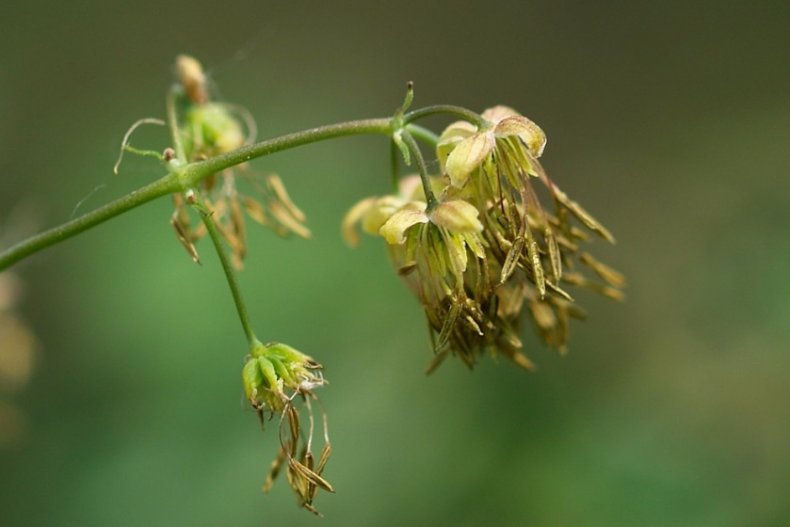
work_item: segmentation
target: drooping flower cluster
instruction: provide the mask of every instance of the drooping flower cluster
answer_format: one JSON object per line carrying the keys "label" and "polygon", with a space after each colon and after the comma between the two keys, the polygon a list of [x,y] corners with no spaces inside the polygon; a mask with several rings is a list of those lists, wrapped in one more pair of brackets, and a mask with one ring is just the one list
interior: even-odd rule
{"label": "drooping flower cluster", "polygon": [[[323,445],[317,460],[312,452],[315,425],[311,401],[318,399],[312,391],[326,383],[321,373],[322,366],[310,357],[285,344],[279,343],[255,343],[242,370],[242,379],[246,398],[259,415],[262,424],[268,412],[268,417],[280,415],[280,450],[272,465],[263,487],[264,493],[269,491],[284,464],[287,469],[287,479],[301,506],[318,515],[312,503],[319,488],[334,493],[333,487],[322,475],[331,452],[331,445],[329,441],[326,416],[322,411],[323,434]],[[300,411],[295,405],[301,399],[308,417],[308,428],[303,437]]]}
{"label": "drooping flower cluster", "polygon": [[[613,236],[577,203],[571,200],[550,180],[538,162],[547,141],[539,126],[508,107],[498,106],[483,113],[484,126],[462,121],[449,125],[436,144],[441,175],[432,178],[431,186],[439,197],[438,204],[430,211],[416,175],[403,179],[399,195],[365,199],[350,210],[343,225],[346,238],[353,246],[357,241],[354,225],[361,222],[363,230],[386,238],[394,264],[425,308],[435,353],[429,372],[449,354],[456,355],[471,367],[483,351],[504,355],[526,369],[533,365],[523,353],[518,328],[525,312],[544,341],[564,353],[566,347],[570,317],[582,317],[584,312],[575,305],[565,286],[585,286],[617,300],[622,297],[623,277],[582,250],[579,245],[589,240],[588,230],[613,243]],[[553,212],[545,211],[532,182],[540,182],[553,202]],[[591,269],[603,282],[588,279],[576,270],[580,264]]]}
{"label": "drooping flower cluster", "polygon": [[[233,265],[240,269],[247,252],[244,212],[257,223],[269,227],[280,236],[294,234],[308,239],[311,234],[305,224],[305,215],[291,200],[281,179],[275,174],[261,176],[253,173],[245,164],[208,177],[201,182],[201,194],[205,196],[219,230],[232,250]],[[180,93],[180,137],[188,162],[198,161],[231,151],[254,141],[256,130],[255,122],[246,110],[237,106],[210,100],[205,75],[199,62],[191,57],[183,55],[178,57],[176,65]],[[192,226],[186,204],[182,196],[174,194],[175,210],[171,222],[179,240],[193,259],[200,261],[194,243],[206,234],[203,225]],[[252,194],[241,193],[237,184],[240,178],[246,179],[252,189]]]}

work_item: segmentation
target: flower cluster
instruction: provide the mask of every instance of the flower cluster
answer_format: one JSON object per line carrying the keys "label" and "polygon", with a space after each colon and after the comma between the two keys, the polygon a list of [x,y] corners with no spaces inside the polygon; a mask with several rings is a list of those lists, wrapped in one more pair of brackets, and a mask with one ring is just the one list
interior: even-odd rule
{"label": "flower cluster", "polygon": [[[331,453],[331,447],[328,436],[326,415],[322,414],[323,428],[323,447],[316,461],[312,451],[314,428],[314,420],[311,401],[318,399],[312,391],[326,383],[321,373],[322,366],[310,357],[285,344],[279,343],[262,344],[256,341],[242,369],[242,379],[246,398],[259,415],[262,424],[268,411],[269,419],[276,414],[280,416],[280,449],[263,486],[264,493],[271,488],[283,465],[287,465],[287,480],[297,496],[300,505],[314,513],[319,514],[313,505],[313,501],[319,488],[331,492],[335,490],[322,474]],[[303,440],[300,412],[294,404],[295,399],[303,401],[308,418],[308,428]]]}
{"label": "flower cluster", "polygon": [[[247,251],[245,217],[244,212],[257,223],[269,227],[280,236],[292,234],[308,239],[312,234],[305,225],[305,215],[291,200],[280,177],[273,174],[261,176],[252,172],[246,164],[210,176],[201,182],[201,193],[205,196],[219,230],[231,249],[234,266],[240,270]],[[237,106],[210,100],[206,77],[199,62],[192,57],[181,55],[176,62],[181,119],[179,123],[180,136],[187,162],[198,161],[231,151],[254,141],[256,132],[255,122],[246,110]],[[182,196],[174,194],[175,211],[170,221],[179,240],[193,259],[200,261],[194,244],[206,234],[203,225],[192,227],[187,205]],[[252,194],[241,193],[236,180],[244,178],[253,190]]]}
{"label": "flower cluster", "polygon": [[[482,113],[483,126],[461,121],[449,125],[436,144],[441,175],[430,178],[432,190],[440,198],[432,210],[416,175],[402,179],[399,194],[363,200],[350,210],[344,222],[345,237],[352,246],[358,242],[355,226],[359,222],[365,231],[382,236],[388,244],[393,262],[425,308],[435,353],[429,372],[451,353],[472,367],[480,354],[487,351],[506,356],[524,368],[532,368],[532,363],[521,351],[519,327],[523,312],[532,321],[543,340],[563,353],[566,349],[570,317],[580,318],[585,313],[575,305],[565,286],[585,286],[612,298],[621,299],[624,277],[579,248],[589,237],[590,231],[613,243],[611,233],[551,181],[537,160],[545,148],[546,136],[537,125],[508,107],[498,106]],[[548,212],[540,202],[533,182],[540,182],[553,203],[553,212]],[[580,265],[590,268],[601,282],[587,278],[576,270]]]}

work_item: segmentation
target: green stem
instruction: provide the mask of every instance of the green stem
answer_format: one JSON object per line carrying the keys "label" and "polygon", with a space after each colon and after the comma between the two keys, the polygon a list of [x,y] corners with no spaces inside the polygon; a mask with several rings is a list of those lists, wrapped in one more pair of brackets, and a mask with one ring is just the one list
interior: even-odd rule
{"label": "green stem", "polygon": [[470,122],[479,126],[487,125],[487,121],[483,119],[480,115],[472,111],[462,107],[451,105],[433,105],[409,112],[404,115],[404,122],[408,124],[418,119],[429,116],[439,114],[449,114]]}
{"label": "green stem", "polygon": [[197,199],[195,207],[198,211],[205,226],[219,258],[231,292],[239,318],[249,344],[251,348],[258,341],[252,328],[246,306],[244,302],[235,272],[230,261],[213,217],[213,211],[209,210],[200,196],[197,191],[193,190]]}
{"label": "green stem", "polygon": [[[101,223],[152,200],[179,191],[184,191],[195,186],[203,179],[221,170],[252,159],[314,142],[345,136],[368,134],[391,135],[390,118],[351,121],[328,125],[286,135],[249,145],[205,161],[190,163],[169,173],[158,180],[96,210],[25,240],[0,253],[0,272],[24,258],[67,239]],[[174,142],[177,148],[178,143],[174,134]]]}
{"label": "green stem", "polygon": [[26,257],[78,234],[114,217],[155,199],[173,193],[179,189],[179,182],[172,173],[102,207],[25,240],[0,253],[0,272]]}
{"label": "green stem", "polygon": [[272,154],[280,151],[315,142],[344,136],[374,134],[391,135],[392,131],[391,118],[379,118],[344,122],[318,127],[285,135],[272,139],[241,147],[230,152],[213,157],[207,160],[190,164],[184,168],[183,182],[187,188],[191,188],[198,182],[208,176],[230,167],[243,163],[255,158]]}
{"label": "green stem", "polygon": [[426,198],[427,204],[426,212],[430,213],[439,204],[433,192],[425,161],[415,139],[410,132],[404,129],[402,133],[402,138],[404,142],[409,149],[416,162],[422,183],[424,192]]}
{"label": "green stem", "polygon": [[430,130],[421,126],[414,124],[409,124],[404,128],[415,137],[414,138],[427,144],[431,148],[435,150],[439,140],[439,136]]}
{"label": "green stem", "polygon": [[166,100],[166,108],[168,127],[170,129],[172,142],[176,155],[176,157],[181,163],[186,164],[187,160],[185,150],[180,133],[180,129],[178,125],[178,121],[175,103],[175,98],[178,93],[177,85],[174,85],[168,93]]}
{"label": "green stem", "polygon": [[[391,118],[378,118],[337,123],[289,134],[252,144],[207,160],[188,164],[174,169],[160,179],[98,209],[25,240],[0,253],[0,271],[37,252],[67,239],[101,223],[159,197],[194,187],[203,179],[226,168],[260,157],[307,144],[345,136],[372,134],[391,136],[393,126]],[[465,109],[451,106],[437,106],[414,111],[406,115],[407,120],[417,118],[434,113],[461,113],[470,119],[477,115]],[[429,143],[433,141],[433,134],[422,128],[409,124],[404,129],[404,136],[412,134]],[[167,111],[172,131],[176,122],[174,92],[167,97]],[[183,145],[177,132],[172,132],[172,138],[179,160],[184,158]],[[422,165],[424,172],[424,159],[414,154]],[[426,185],[426,192],[431,194],[430,187]]]}

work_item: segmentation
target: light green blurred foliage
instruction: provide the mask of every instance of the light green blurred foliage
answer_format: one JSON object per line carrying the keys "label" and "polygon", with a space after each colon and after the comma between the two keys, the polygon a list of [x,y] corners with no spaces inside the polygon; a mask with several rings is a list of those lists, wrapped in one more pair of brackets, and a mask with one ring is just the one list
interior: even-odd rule
{"label": "light green blurred foliage", "polygon": [[[788,250],[790,106],[788,10],[782,3],[685,2],[612,4],[529,2],[334,3],[296,2],[70,3],[39,1],[3,5],[0,44],[0,218],[17,203],[34,204],[46,226],[66,220],[80,199],[103,184],[81,207],[89,209],[160,175],[154,163],[129,159],[118,178],[110,172],[126,125],[143,116],[161,116],[173,56],[186,51],[202,59],[226,99],[246,105],[259,122],[261,137],[344,119],[392,114],[407,80],[415,80],[417,105],[451,101],[479,110],[502,102],[539,122],[549,139],[542,161],[549,174],[616,233],[618,244],[601,255],[629,276],[628,301],[620,305],[582,294],[591,320],[574,326],[569,356],[560,359],[526,332],[526,349],[540,368],[530,375],[504,362],[483,361],[472,374],[455,361],[425,379],[430,346],[419,307],[389,268],[384,247],[370,239],[353,251],[342,245],[338,223],[352,202],[389,190],[388,147],[381,138],[352,138],[276,155],[253,166],[280,174],[307,215],[314,240],[283,240],[262,229],[250,229],[250,254],[241,280],[259,328],[321,359],[331,383],[320,395],[332,418],[333,458],[327,470],[338,494],[318,498],[324,521],[298,510],[283,484],[265,497],[258,490],[278,443],[274,433],[261,433],[243,399],[237,376],[246,350],[217,261],[206,250],[202,268],[191,263],[171,234],[167,199],[146,206],[41,254],[17,270],[28,283],[21,314],[37,330],[41,354],[36,374],[14,403],[26,415],[26,436],[0,452],[0,526],[72,525],[452,525],[781,525],[790,521],[786,491],[790,483],[790,422],[785,403],[790,397]],[[166,143],[165,131],[151,129],[134,137],[144,147]]]}

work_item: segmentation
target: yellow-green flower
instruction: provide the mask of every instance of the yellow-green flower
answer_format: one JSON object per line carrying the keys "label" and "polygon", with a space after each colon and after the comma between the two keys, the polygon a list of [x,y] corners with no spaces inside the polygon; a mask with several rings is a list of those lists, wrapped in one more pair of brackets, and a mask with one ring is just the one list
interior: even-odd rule
{"label": "yellow-green flower", "polygon": [[294,395],[311,393],[313,389],[324,385],[325,381],[321,373],[321,365],[310,357],[285,344],[279,343],[262,344],[258,342],[253,348],[242,370],[242,377],[245,394],[251,405],[257,410],[267,409],[273,412],[281,412]]}
{"label": "yellow-green flower", "polygon": [[[463,121],[451,124],[438,139],[437,155],[444,177],[431,179],[439,203],[430,209],[415,175],[404,180],[397,195],[364,199],[349,212],[344,223],[344,235],[351,245],[358,243],[356,225],[385,239],[396,268],[424,307],[436,356],[429,369],[435,367],[450,353],[471,367],[484,352],[505,356],[524,368],[532,368],[532,362],[520,351],[519,320],[531,319],[543,341],[561,351],[565,351],[570,318],[583,315],[563,286],[584,286],[612,298],[621,298],[622,277],[579,248],[589,238],[585,231],[570,222],[574,219],[611,242],[610,233],[550,180],[538,161],[546,144],[546,136],[536,124],[509,107],[499,106],[484,111],[482,126]],[[550,194],[555,211],[543,209],[532,181],[540,181]],[[577,265],[587,266],[609,285],[586,279],[578,272]]]}
{"label": "yellow-green flower", "polygon": [[[439,160],[454,186],[460,188],[464,186],[472,173],[482,165],[484,161],[494,155],[500,158],[514,158],[525,173],[532,173],[532,168],[529,163],[529,157],[536,159],[540,157],[546,144],[546,136],[539,126],[507,106],[497,106],[483,112],[482,118],[490,124],[484,127],[478,127],[466,121],[459,121],[448,126],[439,139],[437,150]],[[526,148],[526,155],[521,149]]]}
{"label": "yellow-green flower", "polygon": [[[345,216],[342,225],[342,233],[345,240],[350,246],[355,247],[359,244],[359,237],[357,231],[357,224],[361,226],[363,231],[376,236],[381,228],[394,213],[411,201],[424,199],[422,184],[419,175],[410,175],[404,177],[399,181],[397,194],[365,198],[353,206]],[[434,192],[439,193],[446,185],[438,178],[433,178],[432,185]]]}
{"label": "yellow-green flower", "polygon": [[[319,514],[312,504],[319,488],[334,493],[332,485],[324,478],[323,473],[331,453],[326,415],[323,415],[323,446],[317,460],[313,453],[315,424],[311,401],[317,398],[313,392],[315,388],[323,386],[326,382],[321,373],[322,366],[313,359],[288,345],[280,343],[263,344],[256,341],[242,369],[242,379],[246,397],[263,422],[264,412],[280,415],[279,429],[280,448],[261,489],[268,493],[284,464],[286,469],[288,484],[296,494],[300,505],[315,514]],[[303,429],[301,416],[303,411],[307,412],[309,426]],[[295,401],[304,403],[302,410],[297,408]]]}
{"label": "yellow-green flower", "polygon": [[463,278],[469,260],[467,251],[471,251],[475,258],[485,259],[485,252],[480,234],[484,227],[478,219],[478,209],[461,199],[440,202],[432,211],[428,211],[426,203],[422,201],[411,201],[400,208],[380,227],[379,234],[392,246],[400,246],[399,252],[404,259],[401,263],[401,268],[412,263],[417,266],[424,292],[433,291],[429,298],[441,299],[451,290],[463,290]]}

